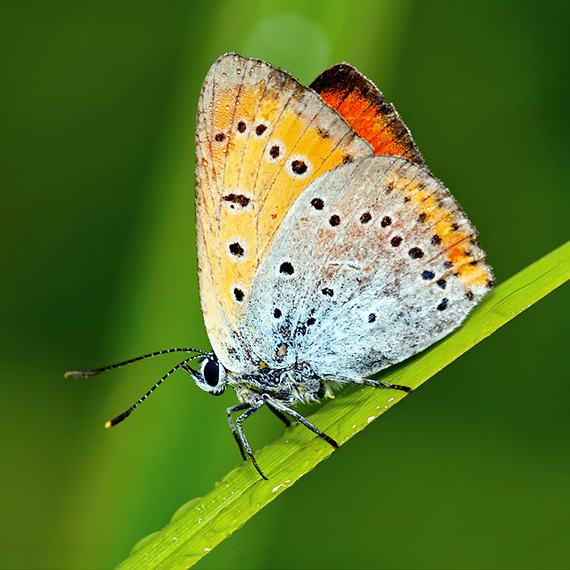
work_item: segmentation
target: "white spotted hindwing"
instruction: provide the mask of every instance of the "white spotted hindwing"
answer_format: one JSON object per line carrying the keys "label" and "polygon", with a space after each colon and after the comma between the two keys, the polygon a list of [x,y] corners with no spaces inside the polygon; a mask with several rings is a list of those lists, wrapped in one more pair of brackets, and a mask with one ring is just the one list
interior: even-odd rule
{"label": "white spotted hindwing", "polygon": [[319,376],[363,377],[400,361],[424,349],[456,328],[493,285],[491,268],[485,263],[485,255],[475,240],[476,231],[449,192],[425,167],[415,165],[400,157],[378,155],[361,159],[325,174],[309,186],[299,197],[284,219],[270,248],[254,278],[246,311],[244,334],[248,349],[272,369],[308,363]]}
{"label": "white spotted hindwing", "polygon": [[[227,369],[238,373],[256,369],[258,362],[251,358],[243,338],[256,332],[244,330],[244,313],[250,305],[251,285],[260,263],[273,243],[276,233],[286,214],[302,191],[322,174],[338,166],[372,154],[371,146],[356,135],[351,127],[313,91],[301,85],[287,73],[260,61],[228,53],[216,61],[207,75],[199,99],[196,130],[196,203],[198,262],[201,303],[208,335],[216,355]],[[272,288],[269,280],[264,287]]]}

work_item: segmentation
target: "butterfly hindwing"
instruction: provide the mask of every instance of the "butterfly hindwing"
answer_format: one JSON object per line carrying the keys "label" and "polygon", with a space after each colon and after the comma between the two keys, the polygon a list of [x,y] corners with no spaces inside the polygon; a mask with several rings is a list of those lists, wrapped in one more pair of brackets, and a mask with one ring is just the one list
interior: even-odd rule
{"label": "butterfly hindwing", "polygon": [[399,157],[375,156],[362,159],[329,172],[310,185],[297,200],[285,218],[255,277],[246,314],[246,343],[262,362],[277,368],[308,363],[321,376],[361,377],[398,362],[425,348],[455,329],[492,285],[492,274],[482,250],[475,241],[476,231],[445,187],[424,168]]}

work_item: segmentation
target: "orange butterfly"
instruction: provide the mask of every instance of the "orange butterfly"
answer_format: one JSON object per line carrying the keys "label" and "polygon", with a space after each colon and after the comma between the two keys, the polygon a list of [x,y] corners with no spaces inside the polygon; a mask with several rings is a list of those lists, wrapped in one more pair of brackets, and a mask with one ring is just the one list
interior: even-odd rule
{"label": "orange butterfly", "polygon": [[[216,61],[206,77],[199,100],[196,129],[196,203],[198,266],[202,310],[213,352],[173,349],[134,359],[175,351],[200,352],[177,365],[131,408],[107,424],[108,428],[122,420],[177,368],[189,371],[199,387],[215,395],[232,385],[240,402],[227,410],[228,421],[245,460],[247,455],[264,479],[243,431],[241,422],[265,405],[288,425],[287,413],[335,447],[339,445],[291,407],[332,395],[333,386],[347,382],[410,391],[407,387],[370,380],[367,376],[419,352],[454,330],[493,285],[493,275],[475,238],[477,233],[449,192],[429,171],[406,126],[373,83],[346,62],[327,69],[308,87],[301,86],[291,75],[261,61],[227,53]],[[67,373],[72,377],[92,375],[126,363],[95,370]],[[188,365],[194,357],[201,360],[198,371]],[[234,423],[231,413],[243,412]]]}

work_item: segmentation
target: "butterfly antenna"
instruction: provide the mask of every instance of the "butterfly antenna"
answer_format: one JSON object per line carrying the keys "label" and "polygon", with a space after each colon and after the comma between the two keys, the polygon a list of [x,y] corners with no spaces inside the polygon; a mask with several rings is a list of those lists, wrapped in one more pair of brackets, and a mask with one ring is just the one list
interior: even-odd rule
{"label": "butterfly antenna", "polygon": [[[159,385],[178,369],[183,368],[192,360],[202,355],[196,355],[185,360],[174,367],[169,371],[149,390],[134,404],[123,413],[110,420],[105,423],[105,428],[111,428],[124,420],[145,400],[146,400]],[[171,352],[177,350],[171,349]],[[130,362],[126,362],[125,364]]]}
{"label": "butterfly antenna", "polygon": [[[206,355],[207,353],[199,349],[187,348],[172,348],[151,353],[141,356],[122,362],[97,369],[82,371],[70,371],[65,373],[64,378],[80,378],[89,377],[113,369],[128,365],[141,360],[170,353],[179,352],[196,352],[200,355]],[[193,357],[187,360],[190,360],[196,357]]]}

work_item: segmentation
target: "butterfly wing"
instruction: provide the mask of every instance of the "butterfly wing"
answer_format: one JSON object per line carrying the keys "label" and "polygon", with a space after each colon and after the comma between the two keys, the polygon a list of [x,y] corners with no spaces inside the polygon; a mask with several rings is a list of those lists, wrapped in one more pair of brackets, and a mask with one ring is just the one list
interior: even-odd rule
{"label": "butterfly wing", "polygon": [[196,132],[196,201],[198,268],[202,309],[209,338],[216,354],[227,369],[242,372],[255,369],[258,363],[251,354],[244,339],[243,316],[249,300],[251,283],[261,261],[270,247],[287,212],[303,190],[323,173],[339,165],[373,153],[371,146],[356,135],[353,129],[313,91],[301,85],[289,74],[260,61],[228,53],[216,61],[207,75],[199,98]]}
{"label": "butterfly wing", "polygon": [[372,156],[331,171],[312,183],[299,197],[283,221],[267,255],[260,266],[252,285],[245,323],[248,344],[259,359],[276,368],[308,364],[321,376],[363,377],[402,360],[424,349],[456,328],[493,285],[492,269],[485,263],[485,254],[475,241],[476,231],[449,192],[427,169],[399,157]]}
{"label": "butterfly wing", "polygon": [[310,87],[318,93],[325,102],[338,111],[353,128],[357,134],[369,142],[374,147],[374,154],[385,154],[402,156],[414,163],[423,164],[423,158],[413,139],[409,130],[399,116],[393,105],[385,103],[383,95],[377,86],[351,65],[346,63],[340,63],[329,68],[322,73],[312,82]]}

